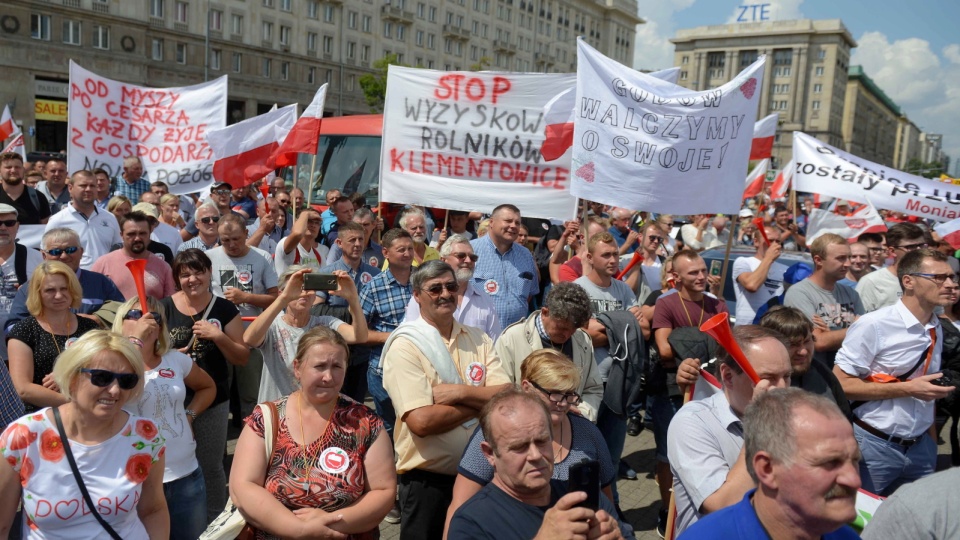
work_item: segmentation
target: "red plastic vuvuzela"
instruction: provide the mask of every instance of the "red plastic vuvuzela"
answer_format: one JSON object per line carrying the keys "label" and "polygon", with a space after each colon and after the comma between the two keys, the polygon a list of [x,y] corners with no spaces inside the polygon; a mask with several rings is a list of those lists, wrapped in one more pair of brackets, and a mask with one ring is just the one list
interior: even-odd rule
{"label": "red plastic vuvuzela", "polygon": [[706,321],[700,326],[700,330],[713,338],[726,350],[753,382],[755,384],[759,383],[759,378],[734,338],[728,320],[730,316],[726,313],[719,313]]}
{"label": "red plastic vuvuzela", "polygon": [[150,310],[147,298],[144,279],[147,261],[146,259],[134,259],[126,263],[127,268],[129,269],[133,277],[139,298],[141,311],[145,313]]}
{"label": "red plastic vuvuzela", "polygon": [[632,258],[625,268],[616,274],[615,279],[620,280],[632,270],[634,266],[635,266],[644,260],[642,253],[638,250],[634,252],[634,253]]}
{"label": "red plastic vuvuzela", "polygon": [[269,214],[270,210],[267,200],[269,196],[269,187],[265,182],[260,185],[260,190],[263,196],[264,202],[265,211]]}
{"label": "red plastic vuvuzela", "polygon": [[757,227],[766,245],[769,246],[770,242],[765,231],[764,222],[762,217],[758,217],[753,220],[753,224]]}

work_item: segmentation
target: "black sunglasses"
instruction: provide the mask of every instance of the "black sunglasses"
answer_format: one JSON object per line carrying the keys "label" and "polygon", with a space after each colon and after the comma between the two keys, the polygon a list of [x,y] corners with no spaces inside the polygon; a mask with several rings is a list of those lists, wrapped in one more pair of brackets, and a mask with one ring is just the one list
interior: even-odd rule
{"label": "black sunglasses", "polygon": [[69,247],[65,248],[54,248],[43,252],[53,257],[60,257],[64,253],[71,255],[77,252],[81,248],[77,247]]}
{"label": "black sunglasses", "polygon": [[227,195],[231,194],[231,190],[225,189],[220,189],[216,190],[213,190],[212,193],[218,195]]}
{"label": "black sunglasses", "polygon": [[448,282],[442,284],[438,283],[426,288],[421,289],[431,295],[436,296],[440,294],[445,288],[447,292],[454,293],[458,292],[460,286],[455,282]]}
{"label": "black sunglasses", "polygon": [[2,225],[8,228],[12,228],[18,224],[18,220],[14,219],[10,220],[0,220],[0,225]]}
{"label": "black sunglasses", "polygon": [[[143,310],[138,309],[130,309],[123,318],[125,320],[138,320],[144,316]],[[152,312],[148,312],[158,323],[161,319],[159,312],[154,312],[150,311]]]}
{"label": "black sunglasses", "polygon": [[459,253],[452,253],[450,254],[459,260],[462,261],[468,258],[475,263],[479,259],[478,255],[471,253],[457,252]]}
{"label": "black sunglasses", "polygon": [[217,223],[219,222],[220,218],[220,216],[214,216],[212,217],[205,217],[200,219],[200,222],[204,224]]}
{"label": "black sunglasses", "polygon": [[124,390],[131,390],[138,384],[139,378],[138,374],[126,373],[115,373],[107,370],[83,368],[79,372],[90,374],[90,381],[94,386],[102,388],[107,387],[116,379],[119,387]]}

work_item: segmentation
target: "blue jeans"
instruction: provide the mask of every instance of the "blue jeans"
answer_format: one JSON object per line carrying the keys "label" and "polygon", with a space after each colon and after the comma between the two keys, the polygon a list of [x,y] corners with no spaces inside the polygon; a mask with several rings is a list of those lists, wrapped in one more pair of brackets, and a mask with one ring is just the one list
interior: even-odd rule
{"label": "blue jeans", "polygon": [[680,396],[670,396],[666,393],[651,395],[649,411],[648,413],[652,419],[656,450],[656,456],[659,462],[668,463],[667,450],[667,439],[668,427],[674,416],[683,404],[683,398]]}
{"label": "blue jeans", "polygon": [[206,492],[204,479],[201,468],[197,467],[193,472],[181,478],[163,484],[164,495],[167,503],[170,519],[170,540],[194,540],[202,534],[207,525],[206,498]]}
{"label": "blue jeans", "polygon": [[[598,429],[601,431],[612,461],[613,471],[619,471],[619,463],[624,449],[627,426],[626,427],[627,418],[624,416],[617,415],[608,408],[605,403],[601,402],[596,423]],[[615,480],[611,485],[615,504],[619,504],[619,497]]]}
{"label": "blue jeans", "polygon": [[937,457],[937,448],[935,442],[926,431],[919,441],[912,446],[906,447],[886,441],[867,432],[858,425],[854,425],[854,435],[859,445],[862,456],[860,463],[860,473],[863,489],[884,496],[888,495],[901,485],[927,476],[935,472]]}
{"label": "blue jeans", "polygon": [[385,428],[392,438],[394,426],[396,421],[396,414],[389,396],[383,386],[382,371],[372,360],[368,367],[367,375],[368,391],[373,399],[376,413],[382,418]]}

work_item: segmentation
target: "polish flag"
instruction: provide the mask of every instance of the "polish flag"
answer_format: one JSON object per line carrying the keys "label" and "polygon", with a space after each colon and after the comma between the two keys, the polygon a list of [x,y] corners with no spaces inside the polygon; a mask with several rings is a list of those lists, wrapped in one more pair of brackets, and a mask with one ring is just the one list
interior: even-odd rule
{"label": "polish flag", "polygon": [[297,121],[297,104],[293,104],[223,128],[207,132],[207,140],[215,159],[212,176],[218,181],[230,183],[233,187],[243,187],[263,178],[276,169],[276,154]]}
{"label": "polish flag", "polygon": [[11,143],[5,148],[0,153],[6,153],[11,152],[19,154],[24,162],[26,161],[26,155],[24,141],[22,133],[17,133],[17,134]]}
{"label": "polish flag", "polygon": [[833,233],[849,240],[853,239],[864,233],[883,232],[887,231],[886,225],[877,211],[869,201],[856,212],[849,216],[844,216],[825,210],[815,209],[810,213],[808,221],[806,243],[811,243],[820,236],[827,233]]}
{"label": "polish flag", "polygon": [[328,84],[324,84],[317,91],[311,103],[297,121],[278,150],[275,161],[277,167],[291,166],[296,164],[298,153],[316,155],[318,149],[321,121],[323,116],[325,99],[327,94]]}
{"label": "polish flag", "polygon": [[787,193],[791,184],[795,167],[796,166],[792,158],[778,173],[771,187],[771,196],[774,200],[786,197]]}
{"label": "polish flag", "polygon": [[572,87],[553,97],[544,107],[545,139],[539,151],[546,161],[553,161],[560,158],[572,145],[574,132],[574,114],[576,94],[576,88]]}
{"label": "polish flag", "polygon": [[778,122],[779,113],[774,113],[756,122],[754,130],[749,160],[758,160],[772,157],[772,150]]}
{"label": "polish flag", "polygon": [[960,249],[960,218],[948,222],[940,223],[934,226],[934,231],[946,242],[955,249]]}
{"label": "polish flag", "polygon": [[0,141],[4,141],[19,132],[19,127],[15,124],[8,105],[4,107],[2,115],[0,118]]}
{"label": "polish flag", "polygon": [[722,387],[720,383],[712,374],[705,370],[701,369],[699,378],[697,380],[692,390],[692,394],[691,401],[709,398],[709,397],[722,391]]}
{"label": "polish flag", "polygon": [[760,161],[748,175],[746,179],[745,189],[742,198],[745,199],[755,197],[761,194],[764,186],[767,171],[770,164],[770,159],[764,159]]}

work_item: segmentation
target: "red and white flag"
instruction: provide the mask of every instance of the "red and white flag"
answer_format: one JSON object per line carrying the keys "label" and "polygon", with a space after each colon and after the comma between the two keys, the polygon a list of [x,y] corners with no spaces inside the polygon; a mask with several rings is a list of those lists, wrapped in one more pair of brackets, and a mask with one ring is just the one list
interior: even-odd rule
{"label": "red and white flag", "polygon": [[775,200],[786,197],[792,181],[795,165],[793,160],[791,159],[778,173],[771,187],[771,198]]}
{"label": "red and white flag", "polygon": [[772,150],[777,127],[778,123],[779,113],[774,113],[756,122],[754,130],[749,160],[758,160],[772,157]]}
{"label": "red and white flag", "polygon": [[576,92],[576,87],[571,87],[553,97],[544,107],[545,138],[540,151],[546,161],[553,161],[560,158],[572,145],[574,129],[574,115]]}
{"label": "red and white flag", "polygon": [[938,224],[934,227],[934,231],[946,242],[955,249],[960,249],[960,218],[951,221]]}
{"label": "red and white flag", "polygon": [[17,133],[15,137],[11,143],[5,148],[0,153],[6,153],[11,152],[18,153],[25,163],[26,160],[26,155],[24,141],[22,133]]}
{"label": "red and white flag", "polygon": [[745,188],[743,195],[743,199],[755,197],[762,193],[766,177],[766,174],[770,164],[770,159],[763,159],[751,170],[746,179]]}
{"label": "red and white flag", "polygon": [[262,179],[277,168],[276,157],[278,152],[297,120],[297,105],[293,104],[243,121],[224,128],[208,132],[206,138],[214,156],[213,176],[218,181],[230,183],[233,187],[241,187]]}
{"label": "red and white flag", "polygon": [[278,150],[275,161],[276,167],[282,167],[295,165],[297,161],[297,155],[301,153],[316,155],[318,147],[321,123],[323,116],[325,99],[327,94],[328,84],[324,84],[319,88],[310,104],[295,124]]}
{"label": "red and white flag", "polygon": [[701,369],[699,378],[697,380],[692,390],[692,394],[691,401],[709,398],[709,397],[722,391],[721,383],[710,373],[708,371]]}
{"label": "red and white flag", "polygon": [[818,237],[828,233],[833,233],[847,239],[853,239],[864,233],[884,232],[888,229],[881,217],[870,201],[851,216],[843,216],[826,210],[816,209],[812,210],[809,217],[807,228],[807,244],[811,243]]}
{"label": "red and white flag", "polygon": [[19,128],[14,121],[8,105],[6,105],[0,118],[0,142],[4,141],[19,132]]}

